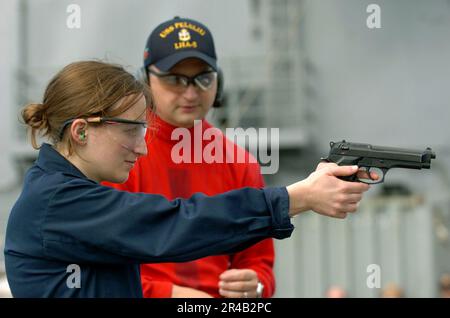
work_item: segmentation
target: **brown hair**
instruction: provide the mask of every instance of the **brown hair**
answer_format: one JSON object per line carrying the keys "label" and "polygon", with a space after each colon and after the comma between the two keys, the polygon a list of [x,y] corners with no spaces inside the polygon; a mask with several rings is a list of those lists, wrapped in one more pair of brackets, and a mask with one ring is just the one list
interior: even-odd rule
{"label": "brown hair", "polygon": [[[60,142],[61,130],[64,122],[71,119],[95,116],[107,116],[114,117],[124,112],[132,106],[144,95],[147,105],[151,106],[151,97],[147,86],[125,70],[122,66],[99,61],[80,61],[68,65],[55,75],[46,88],[42,103],[36,103],[28,104],[22,111],[22,118],[30,130],[32,146],[36,149],[40,148],[36,141],[37,133],[56,144]],[[120,107],[112,108],[117,102],[127,96],[131,96]],[[73,151],[70,137],[69,137],[69,152]]]}

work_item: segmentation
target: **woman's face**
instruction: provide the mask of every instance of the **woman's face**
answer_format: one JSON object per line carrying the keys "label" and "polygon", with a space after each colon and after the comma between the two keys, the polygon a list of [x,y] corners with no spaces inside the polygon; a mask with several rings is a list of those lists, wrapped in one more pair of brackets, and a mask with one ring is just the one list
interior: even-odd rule
{"label": "woman's face", "polygon": [[[116,123],[112,122],[98,125],[89,125],[87,129],[87,139],[86,147],[83,151],[85,159],[89,158],[85,169],[89,173],[89,177],[99,182],[106,181],[117,183],[122,183],[126,181],[130,171],[139,157],[147,154],[147,148],[142,129],[142,125]],[[117,118],[138,121],[146,121],[147,109],[145,98],[142,96],[133,106],[123,113],[114,117]],[[122,102],[129,97],[125,97],[118,104]]]}

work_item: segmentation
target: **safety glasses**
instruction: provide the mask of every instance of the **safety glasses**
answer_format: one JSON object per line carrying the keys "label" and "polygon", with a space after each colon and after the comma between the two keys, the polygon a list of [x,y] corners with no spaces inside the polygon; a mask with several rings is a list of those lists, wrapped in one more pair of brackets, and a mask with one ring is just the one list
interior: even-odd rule
{"label": "safety glasses", "polygon": [[[94,124],[106,124],[106,130],[110,137],[124,147],[130,150],[134,150],[138,144],[140,144],[145,138],[147,130],[147,121],[138,121],[125,119],[121,118],[105,117],[92,117],[88,118],[82,118],[89,123]],[[65,128],[76,119],[71,119],[64,122],[60,135],[60,139],[62,139]]]}
{"label": "safety glasses", "polygon": [[157,72],[152,69],[148,69],[149,73],[157,77],[165,84],[179,91],[183,91],[191,84],[198,87],[204,91],[210,90],[217,78],[217,72],[213,71],[209,71],[201,73],[191,77],[185,75],[170,73],[161,73]]}

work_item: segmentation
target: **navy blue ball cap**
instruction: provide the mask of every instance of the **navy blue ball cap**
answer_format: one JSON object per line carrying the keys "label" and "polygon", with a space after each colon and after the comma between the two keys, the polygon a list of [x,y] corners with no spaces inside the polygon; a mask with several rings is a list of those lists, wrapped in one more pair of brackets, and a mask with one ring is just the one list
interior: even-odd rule
{"label": "navy blue ball cap", "polygon": [[167,72],[178,63],[188,58],[197,58],[203,61],[209,65],[215,70],[217,70],[217,58],[212,34],[206,26],[195,20],[176,17],[174,19],[164,22],[156,27],[149,36],[144,53],[144,67],[146,68],[150,65],[154,65],[163,72]]}

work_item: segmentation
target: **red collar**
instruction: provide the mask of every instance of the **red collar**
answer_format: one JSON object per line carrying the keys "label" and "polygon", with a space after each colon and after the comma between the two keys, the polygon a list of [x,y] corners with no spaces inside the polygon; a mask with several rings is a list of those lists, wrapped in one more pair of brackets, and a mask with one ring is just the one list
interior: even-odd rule
{"label": "red collar", "polygon": [[[151,130],[155,130],[155,137],[175,144],[179,142],[178,140],[172,140],[172,134],[174,130],[181,127],[171,125],[173,124],[168,123],[160,118],[160,117],[155,115],[151,120],[153,121],[150,126]],[[199,127],[196,126],[201,125],[201,131],[202,137],[205,130],[209,128],[214,128],[209,122],[203,119],[197,125],[189,128],[186,128],[189,132],[193,141],[194,135],[194,131],[197,131]]]}

